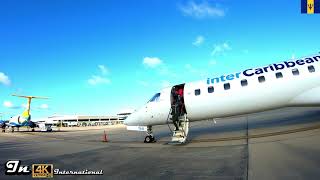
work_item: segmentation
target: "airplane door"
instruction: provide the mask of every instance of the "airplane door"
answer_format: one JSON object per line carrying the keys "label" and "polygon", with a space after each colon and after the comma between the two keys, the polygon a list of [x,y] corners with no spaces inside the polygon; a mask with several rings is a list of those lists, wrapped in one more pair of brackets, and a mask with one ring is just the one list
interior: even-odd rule
{"label": "airplane door", "polygon": [[170,97],[170,103],[172,106],[175,102],[175,99],[178,97],[174,97],[173,94],[174,93],[180,97],[180,103],[181,107],[180,108],[181,114],[187,113],[186,110],[184,100],[184,88],[185,84],[181,84],[179,85],[173,86],[171,90]]}

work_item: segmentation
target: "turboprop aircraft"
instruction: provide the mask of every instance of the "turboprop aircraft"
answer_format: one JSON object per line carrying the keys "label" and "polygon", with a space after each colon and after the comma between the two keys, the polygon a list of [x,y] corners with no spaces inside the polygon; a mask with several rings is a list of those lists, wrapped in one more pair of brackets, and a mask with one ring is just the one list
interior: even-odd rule
{"label": "turboprop aircraft", "polygon": [[5,132],[6,125],[7,127],[11,127],[11,131],[14,132],[14,128],[16,127],[17,128],[25,126],[32,128],[32,131],[34,131],[34,129],[37,125],[37,123],[32,121],[31,120],[30,108],[32,99],[36,98],[39,99],[48,99],[47,97],[31,96],[25,96],[17,95],[13,94],[12,96],[21,97],[19,98],[24,98],[28,99],[27,106],[26,108],[21,115],[18,115],[13,117],[7,122],[0,123],[0,127],[2,128],[2,132]]}
{"label": "turboprop aircraft", "polygon": [[157,93],[140,109],[131,114],[124,122],[127,126],[127,130],[146,131],[147,135],[144,142],[148,143],[156,141],[152,132],[152,126],[172,123],[171,117],[172,105],[174,104],[173,89],[180,91],[182,100],[181,113],[179,115],[179,130],[173,131],[172,140],[173,143],[182,143],[186,142],[189,129],[189,122],[247,114],[275,109],[279,108],[295,106],[320,106],[320,53],[312,56],[270,64],[266,66],[255,68],[250,68],[245,70],[216,77],[212,77],[195,82],[185,83],[166,88]]}

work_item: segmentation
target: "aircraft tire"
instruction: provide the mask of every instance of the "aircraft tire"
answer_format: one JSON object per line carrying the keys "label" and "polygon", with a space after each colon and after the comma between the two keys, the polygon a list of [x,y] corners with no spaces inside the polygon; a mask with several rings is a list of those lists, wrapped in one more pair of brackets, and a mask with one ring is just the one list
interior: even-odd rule
{"label": "aircraft tire", "polygon": [[146,136],[144,142],[145,143],[151,143],[152,142],[152,138],[154,137],[150,136]]}
{"label": "aircraft tire", "polygon": [[144,142],[145,143],[151,143],[156,142],[154,137],[150,135],[148,136],[146,136]]}

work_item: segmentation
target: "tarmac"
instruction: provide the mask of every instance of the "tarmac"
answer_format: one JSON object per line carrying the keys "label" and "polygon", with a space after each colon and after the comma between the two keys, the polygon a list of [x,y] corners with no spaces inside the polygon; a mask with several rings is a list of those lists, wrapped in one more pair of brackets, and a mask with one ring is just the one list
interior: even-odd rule
{"label": "tarmac", "polygon": [[[103,170],[103,175],[54,175],[54,179],[224,179],[248,179],[252,180],[287,179],[319,179],[320,175],[320,108],[288,108],[243,116],[227,118],[215,119],[216,123],[212,120],[208,120],[196,122],[191,122],[188,143],[181,145],[168,145],[171,134],[168,125],[157,126],[153,127],[157,142],[149,144],[143,143],[145,132],[127,131],[124,125],[83,128],[64,128],[57,132],[32,132],[25,131],[0,133],[0,179],[32,179],[31,175],[19,175],[11,176],[5,175],[5,163],[9,160],[21,160],[23,165],[42,164],[53,164],[54,169],[67,170]],[[108,142],[102,142],[104,130],[107,135]],[[173,125],[169,126],[173,130]]]}

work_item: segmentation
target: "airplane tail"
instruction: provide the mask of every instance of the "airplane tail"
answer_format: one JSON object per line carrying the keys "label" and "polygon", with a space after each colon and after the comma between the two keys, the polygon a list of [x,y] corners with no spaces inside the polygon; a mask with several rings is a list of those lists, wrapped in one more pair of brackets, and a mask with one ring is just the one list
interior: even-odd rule
{"label": "airplane tail", "polygon": [[21,115],[21,117],[27,121],[30,121],[31,117],[31,116],[28,109],[26,109],[26,111],[25,109]]}
{"label": "airplane tail", "polygon": [[11,123],[14,123],[20,126],[31,126],[29,127],[35,126],[35,122],[34,124],[31,120],[30,109],[31,104],[31,100],[35,98],[40,99],[48,99],[47,97],[31,96],[24,96],[13,94],[11,95],[14,96],[22,98],[26,98],[28,101],[27,105],[26,110],[24,110],[22,114],[19,116],[14,117],[16,118],[12,118]]}

